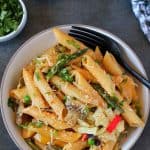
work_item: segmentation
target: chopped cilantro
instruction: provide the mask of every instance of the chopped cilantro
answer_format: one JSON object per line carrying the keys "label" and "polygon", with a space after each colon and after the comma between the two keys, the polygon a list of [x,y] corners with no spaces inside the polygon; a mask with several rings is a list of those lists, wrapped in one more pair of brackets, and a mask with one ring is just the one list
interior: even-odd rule
{"label": "chopped cilantro", "polygon": [[23,15],[23,11],[21,6],[19,2],[19,0],[0,0],[0,36],[3,36],[9,34],[11,32],[16,30],[21,21]]}

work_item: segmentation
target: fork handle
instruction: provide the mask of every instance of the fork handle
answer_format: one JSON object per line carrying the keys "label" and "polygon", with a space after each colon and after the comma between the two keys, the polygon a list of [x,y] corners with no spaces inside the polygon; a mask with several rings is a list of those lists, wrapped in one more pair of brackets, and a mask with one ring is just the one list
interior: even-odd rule
{"label": "fork handle", "polygon": [[142,83],[149,89],[150,89],[150,81],[148,80],[138,73],[127,64],[128,63],[123,62],[123,61],[122,59],[122,63],[121,63],[126,70],[131,74],[138,80]]}

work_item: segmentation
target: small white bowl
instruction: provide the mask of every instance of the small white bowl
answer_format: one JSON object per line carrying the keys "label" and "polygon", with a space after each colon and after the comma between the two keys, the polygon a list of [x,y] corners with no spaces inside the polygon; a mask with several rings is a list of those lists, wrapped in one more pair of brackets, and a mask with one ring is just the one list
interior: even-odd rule
{"label": "small white bowl", "polygon": [[[6,68],[2,79],[0,93],[1,91],[1,111],[4,123],[7,130],[9,134],[14,142],[18,147],[21,150],[30,150],[29,146],[27,145],[21,136],[20,132],[18,128],[15,124],[14,115],[11,109],[7,107],[7,102],[9,95],[9,93],[10,89],[15,88],[19,77],[21,73],[22,68],[30,62],[31,60],[39,55],[45,50],[49,48],[55,44],[57,42],[51,29],[47,29],[37,34],[31,38],[20,47],[13,56],[9,62]],[[127,62],[144,76],[146,77],[146,74],[144,68],[142,64],[136,55],[129,46],[120,39],[114,35],[104,30],[97,28],[89,26],[83,25],[77,25],[79,26],[88,28],[94,30],[107,36],[115,40],[122,48],[122,52],[125,57]],[[149,99],[149,91],[146,87],[139,83],[140,87],[141,95],[141,99],[143,103],[143,113],[145,124],[146,124],[149,113],[150,102]],[[127,138],[123,143],[122,146],[122,150],[129,150],[135,143],[141,134],[144,128],[136,128],[131,131]],[[57,27],[64,31],[68,33],[71,28],[72,25],[65,25]]]}
{"label": "small white bowl", "polygon": [[9,40],[15,37],[21,32],[25,25],[27,21],[27,12],[24,2],[22,0],[18,0],[22,8],[23,12],[22,20],[21,21],[16,30],[6,35],[2,36],[0,36],[0,42],[4,42]]}

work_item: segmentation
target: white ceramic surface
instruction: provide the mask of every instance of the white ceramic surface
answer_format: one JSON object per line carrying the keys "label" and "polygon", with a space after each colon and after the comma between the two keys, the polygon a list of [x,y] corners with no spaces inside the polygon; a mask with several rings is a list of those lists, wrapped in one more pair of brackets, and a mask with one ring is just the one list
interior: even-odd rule
{"label": "white ceramic surface", "polygon": [[27,21],[27,11],[25,5],[22,0],[19,0],[20,3],[23,11],[23,16],[21,21],[19,25],[16,30],[4,36],[0,36],[0,42],[4,42],[9,40],[17,36],[23,29]]}
{"label": "white ceramic surface", "polygon": [[[24,150],[28,150],[30,149],[21,136],[19,130],[16,126],[14,122],[14,119],[12,111],[7,105],[7,100],[9,96],[9,90],[15,87],[22,68],[28,63],[29,63],[32,58],[34,58],[40,54],[45,50],[52,46],[56,43],[56,40],[50,28],[37,34],[30,39],[26,42],[18,49],[9,62],[5,70],[2,81],[1,86],[1,109],[3,120],[5,124],[7,130],[12,139],[18,147],[19,149]],[[120,44],[123,48],[123,52],[122,52],[125,56],[128,62],[130,62],[133,67],[137,70],[144,76],[146,77],[146,74],[144,69],[140,61],[130,47],[117,37],[110,33],[101,29],[89,26],[83,25],[77,25],[79,26],[83,26],[97,31],[98,32],[105,34],[105,35],[110,37]],[[138,128],[134,130],[133,130],[126,140],[123,144],[122,146],[122,150],[127,150],[131,148],[137,140],[141,134],[143,130],[143,128]],[[149,90],[145,87],[142,85],[140,85],[141,91],[141,98],[143,101],[143,109],[144,119],[146,123],[148,117],[149,111]],[[57,26],[63,30],[63,31],[68,32],[71,27],[71,25],[64,25],[60,26]]]}

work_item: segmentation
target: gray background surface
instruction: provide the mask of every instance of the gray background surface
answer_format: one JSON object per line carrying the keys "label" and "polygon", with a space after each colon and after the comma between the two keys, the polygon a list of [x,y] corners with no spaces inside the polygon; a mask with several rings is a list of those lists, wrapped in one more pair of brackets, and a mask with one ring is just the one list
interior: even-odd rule
{"label": "gray background surface", "polygon": [[[28,21],[22,33],[18,36],[12,40],[4,43],[0,43],[0,81],[1,81],[4,70],[9,60],[16,50],[28,39],[33,35],[44,29],[57,25],[74,23],[85,24],[94,26],[102,28],[107,30],[118,36],[128,44],[131,46],[142,62],[145,68],[149,78],[150,78],[150,45],[147,40],[141,31],[137,20],[132,12],[131,7],[130,0],[24,0],[28,11]],[[17,148],[10,138],[4,126],[1,116],[0,117],[0,150],[17,150]],[[150,150],[150,119],[142,135],[135,145],[131,150]]]}

